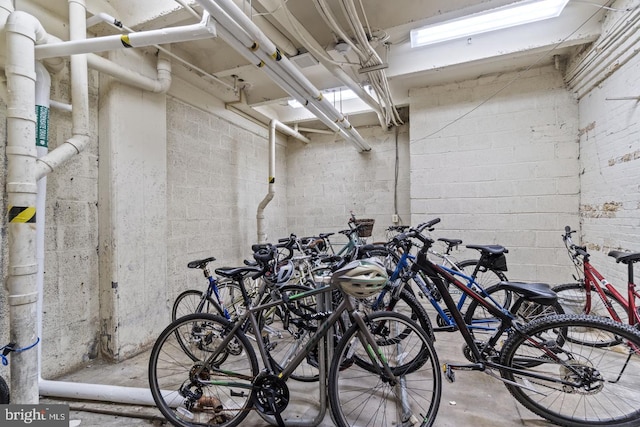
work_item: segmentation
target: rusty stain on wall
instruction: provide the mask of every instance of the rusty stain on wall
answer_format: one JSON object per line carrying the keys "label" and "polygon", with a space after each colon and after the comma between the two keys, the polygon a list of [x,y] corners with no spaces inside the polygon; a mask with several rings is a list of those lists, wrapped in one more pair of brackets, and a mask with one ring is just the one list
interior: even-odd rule
{"label": "rusty stain on wall", "polygon": [[606,202],[601,205],[590,205],[584,204],[580,206],[580,213],[581,217],[586,218],[613,218],[616,216],[616,212],[620,210],[623,206],[622,202]]}
{"label": "rusty stain on wall", "polygon": [[579,137],[590,131],[594,129],[596,125],[596,121],[592,122],[585,127],[578,130],[578,135]]}
{"label": "rusty stain on wall", "polygon": [[636,150],[636,151],[629,153],[623,155],[615,158],[609,159],[608,164],[609,166],[613,166],[617,164],[628,162],[640,159],[640,150]]}

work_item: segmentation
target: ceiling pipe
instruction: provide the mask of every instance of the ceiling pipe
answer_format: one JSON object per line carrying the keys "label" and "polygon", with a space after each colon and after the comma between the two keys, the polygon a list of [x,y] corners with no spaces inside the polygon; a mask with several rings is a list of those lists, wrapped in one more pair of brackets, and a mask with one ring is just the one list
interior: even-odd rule
{"label": "ceiling pipe", "polygon": [[[285,79],[271,69],[264,67],[263,69],[268,76],[277,84],[289,93],[299,102],[317,117],[335,133],[340,133],[344,139],[349,140],[349,135],[333,121],[330,119],[312,103],[309,103],[307,99],[300,95],[297,90],[291,84],[294,82]],[[257,63],[261,61],[254,53],[244,48],[243,44],[221,24],[218,29],[219,35],[242,55],[248,60]],[[359,147],[359,149],[364,151],[364,149]]]}
{"label": "ceiling pipe", "polygon": [[[233,2],[224,0],[197,0],[222,27],[226,27],[228,31],[243,47],[239,49],[237,45],[235,47],[238,52],[245,55],[248,51],[259,59],[259,67],[270,70],[280,77],[278,84],[300,102],[306,107],[311,105],[324,114],[320,118],[324,123],[333,122],[339,126],[342,136],[346,135],[346,139],[354,144],[359,151],[369,151],[371,148],[357,131],[341,113],[336,110],[333,106],[286,57],[282,56],[274,45],[265,36]],[[289,82],[286,86],[282,86],[281,81]],[[220,35],[228,41],[219,28]],[[291,88],[297,86],[297,90],[290,92]]]}
{"label": "ceiling pipe", "polygon": [[[168,49],[156,44],[153,46],[165,55],[178,62],[190,69],[194,70],[206,77],[211,79],[225,88],[230,91],[237,92],[237,88],[214,75],[189,62],[177,55],[173,53]],[[134,31],[112,16],[105,13],[100,13],[86,20],[88,28],[100,22],[106,22],[120,31],[124,30],[130,32]],[[92,65],[92,57],[95,57],[93,61],[107,61],[107,60],[97,55],[92,54],[89,58],[89,66],[98,69]],[[114,68],[115,64],[112,65],[108,68]],[[199,19],[203,19],[198,15],[196,15]],[[120,77],[109,74],[111,75],[120,79]],[[108,74],[110,72],[102,71]],[[164,90],[160,92],[165,92]]]}
{"label": "ceiling pipe", "polygon": [[285,57],[280,54],[276,47],[244,13],[230,0],[217,0],[214,4],[213,0],[198,0],[206,10],[220,22],[233,22],[244,31],[233,34],[243,42],[245,49],[253,50],[260,57],[262,66],[266,66],[277,73],[281,73],[286,80],[290,79],[292,84],[301,86],[299,93],[304,94],[307,101],[302,105],[306,105],[311,102],[330,119],[337,123],[349,136],[348,140],[352,142],[361,151],[367,151],[371,148],[351,125],[343,114],[339,112],[305,76]]}
{"label": "ceiling pipe", "polygon": [[257,223],[257,233],[258,243],[267,243],[267,235],[264,229],[264,210],[274,197],[275,193],[275,174],[276,152],[276,129],[283,131],[289,135],[306,143],[310,143],[310,140],[295,130],[274,119],[270,121],[269,128],[269,141],[268,192],[258,206],[256,215]]}
{"label": "ceiling pipe", "polygon": [[71,40],[67,42],[52,43],[36,47],[36,59],[41,59],[87,53],[92,53],[127,48],[144,47],[155,44],[175,43],[216,37],[215,25],[207,18],[200,23],[181,27],[175,27],[125,34],[77,40]]}
{"label": "ceiling pipe", "polygon": [[[305,48],[311,52],[325,52],[325,50],[296,18],[286,10],[286,6],[282,0],[257,0],[271,15],[275,19],[282,25],[293,27],[300,35],[300,41]],[[387,126],[383,117],[382,108],[379,102],[366,91],[362,87],[359,83],[353,80],[341,67],[330,60],[324,54],[313,55],[325,68],[351,90],[375,112],[382,127],[386,129]]]}

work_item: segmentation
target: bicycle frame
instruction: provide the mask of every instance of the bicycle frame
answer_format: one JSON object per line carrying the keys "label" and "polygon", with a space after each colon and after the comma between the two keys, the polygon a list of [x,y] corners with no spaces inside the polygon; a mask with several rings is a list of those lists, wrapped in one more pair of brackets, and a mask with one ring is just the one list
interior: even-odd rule
{"label": "bicycle frame", "polygon": [[451,284],[460,290],[462,293],[475,300],[494,316],[500,320],[500,324],[493,336],[489,339],[488,343],[491,347],[495,345],[500,337],[505,331],[513,326],[513,322],[515,318],[508,310],[491,300],[487,301],[479,292],[472,288],[461,282],[445,268],[430,261],[423,252],[419,252],[416,261],[412,267],[412,271],[420,271],[424,272],[434,284],[440,293],[454,323],[462,335],[469,348],[473,354],[476,361],[483,360],[480,350],[471,332],[470,326],[466,324],[462,314],[453,298],[449,292],[448,287],[446,283]]}
{"label": "bicycle frame", "polygon": [[[378,349],[375,338],[371,334],[365,324],[363,316],[357,311],[349,297],[345,295],[340,304],[318,328],[305,345],[303,351],[298,351],[294,357],[279,373],[275,372],[269,358],[265,344],[260,339],[256,339],[256,343],[265,368],[270,372],[275,373],[281,378],[286,381],[300,364],[305,360],[309,352],[326,336],[328,331],[335,325],[345,312],[349,313],[351,318],[359,325],[359,339],[364,348],[368,349],[367,353],[373,364],[379,370],[379,374],[383,375],[392,382],[398,382],[387,362]],[[241,288],[248,308],[241,316],[232,323],[232,327],[220,344],[211,354],[202,366],[213,366],[212,361],[226,349],[236,332],[243,333],[241,329],[245,322],[249,322],[253,331],[260,331],[255,313],[275,307],[287,304],[283,299],[252,307],[243,284]],[[318,295],[322,293],[331,292],[334,288],[330,286],[323,286],[318,288],[288,296],[288,300],[293,301],[297,299]],[[252,384],[238,383],[223,381],[225,385],[248,389],[254,388]],[[243,376],[239,376],[231,372],[225,371],[226,375],[245,380],[249,379]],[[224,385],[219,381],[212,381],[210,385]]]}
{"label": "bicycle frame", "polygon": [[[618,313],[616,312],[603,289],[606,288],[613,296],[616,300],[622,304],[625,309],[628,316],[628,324],[632,326],[636,324],[640,323],[640,316],[636,302],[636,298],[640,298],[640,293],[633,282],[633,265],[629,264],[629,271],[626,298],[609,282],[605,278],[590,262],[590,256],[584,248],[577,247],[572,241],[571,236],[572,231],[568,225],[563,236],[563,240],[566,246],[570,256],[575,265],[577,270],[580,271],[579,264],[582,263],[582,273],[583,275],[582,284],[585,290],[585,299],[584,314],[590,314],[592,305],[592,291],[595,291],[609,313],[612,319],[618,322],[622,321]],[[580,261],[577,256],[583,256]]]}
{"label": "bicycle frame", "polygon": [[620,322],[621,320],[606,295],[604,294],[603,287],[610,291],[623,305],[626,309],[628,316],[628,323],[632,326],[640,322],[640,316],[635,302],[636,298],[640,298],[640,293],[633,282],[629,282],[627,288],[627,299],[610,283],[603,276],[588,260],[583,260],[584,283],[586,300],[585,309],[585,314],[590,314],[591,302],[591,291],[594,290],[598,295],[607,309],[613,320]]}
{"label": "bicycle frame", "polygon": [[[422,291],[445,324],[445,326],[438,328],[434,328],[434,331],[451,331],[455,324],[454,320],[438,302],[429,288],[417,271],[412,271],[412,275],[411,279],[416,283],[421,291]],[[465,285],[456,280],[460,286],[461,285],[470,289],[474,289],[483,299],[488,298],[496,307],[500,307],[505,312],[509,312],[489,295],[485,291],[475,280],[474,278],[463,273],[452,263],[453,269],[442,265],[438,265],[441,269],[450,274],[454,281],[456,276],[465,281]],[[389,280],[393,287],[400,278],[401,274],[409,265],[409,259],[415,262],[416,256],[410,254],[408,250],[403,250],[400,259],[396,267]],[[375,310],[382,304],[387,291],[383,290],[378,296],[372,308]],[[466,292],[462,292],[456,306],[459,312],[462,308],[467,298]],[[472,329],[476,329],[491,330],[492,328],[486,326],[472,325]],[[489,320],[479,320],[475,323],[487,323]],[[441,257],[450,263],[452,262],[442,255]],[[429,253],[434,254],[430,249]],[[396,287],[400,291],[401,287]],[[477,272],[477,266],[474,272]]]}

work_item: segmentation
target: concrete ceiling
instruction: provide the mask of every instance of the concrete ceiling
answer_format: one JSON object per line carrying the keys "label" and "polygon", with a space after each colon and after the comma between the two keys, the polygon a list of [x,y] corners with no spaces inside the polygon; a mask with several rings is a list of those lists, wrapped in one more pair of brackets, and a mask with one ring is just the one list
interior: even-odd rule
{"label": "concrete ceiling", "polygon": [[[410,48],[409,33],[411,29],[507,5],[517,0],[354,0],[360,20],[382,62],[394,105],[399,108],[408,105],[410,89],[551,63],[558,63],[573,50],[598,38],[603,18],[612,0],[571,0],[558,18],[419,48]],[[362,85],[368,83],[368,75],[359,71],[362,67],[355,56],[341,55],[335,49],[341,37],[333,31],[321,16],[314,0],[234,0],[286,55],[319,90],[345,86],[335,75],[313,59],[320,54],[306,48],[311,45],[341,65],[341,69],[356,83]],[[243,89],[242,102],[233,104],[239,109],[263,121],[274,118],[286,123],[302,123],[306,126],[322,127],[305,108],[292,108],[286,102],[292,97],[277,85],[255,64],[251,63],[220,38],[181,43],[171,47],[172,51],[199,69],[233,86]],[[87,0],[88,16],[104,12],[122,21],[125,26],[140,31],[196,23],[197,18],[183,7],[187,3],[199,14],[203,10],[198,2],[189,0]],[[16,8],[37,15],[51,15],[63,23],[57,32],[64,32],[68,0],[16,0]],[[357,99],[335,104],[355,125],[380,123],[374,114],[368,113],[367,105]],[[238,101],[239,95],[203,76],[203,85],[210,84],[212,92],[227,102]],[[351,37],[340,0],[325,0],[339,23]],[[97,35],[115,34],[117,30],[106,24],[99,24],[89,29]],[[295,31],[297,22],[303,31]]]}

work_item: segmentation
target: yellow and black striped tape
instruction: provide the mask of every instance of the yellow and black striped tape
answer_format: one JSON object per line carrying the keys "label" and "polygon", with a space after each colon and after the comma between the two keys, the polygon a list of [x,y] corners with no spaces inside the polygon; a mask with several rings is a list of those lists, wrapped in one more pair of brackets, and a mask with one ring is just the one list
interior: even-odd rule
{"label": "yellow and black striped tape", "polygon": [[19,207],[13,206],[8,208],[8,222],[19,223],[36,223],[36,207]]}
{"label": "yellow and black striped tape", "polygon": [[125,34],[124,33],[121,37],[121,41],[124,47],[127,48],[131,48],[132,46],[130,42],[129,35]]}

